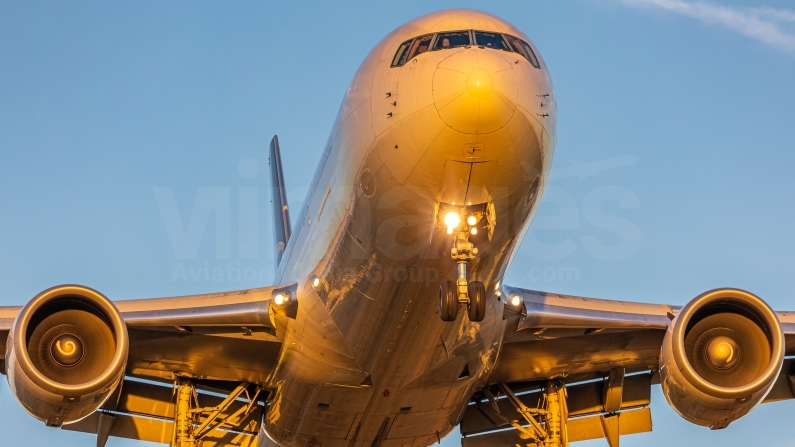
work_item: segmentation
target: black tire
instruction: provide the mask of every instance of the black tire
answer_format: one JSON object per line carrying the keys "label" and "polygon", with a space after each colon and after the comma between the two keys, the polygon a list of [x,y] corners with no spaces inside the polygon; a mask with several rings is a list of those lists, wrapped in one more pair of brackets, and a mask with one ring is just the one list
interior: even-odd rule
{"label": "black tire", "polygon": [[445,281],[440,285],[439,292],[439,313],[442,320],[448,322],[455,321],[458,313],[459,302],[457,296],[455,283],[449,281]]}
{"label": "black tire", "polygon": [[486,311],[486,292],[484,284],[479,281],[471,281],[468,285],[469,302],[468,307],[468,316],[470,321],[475,322],[479,322],[484,319]]}

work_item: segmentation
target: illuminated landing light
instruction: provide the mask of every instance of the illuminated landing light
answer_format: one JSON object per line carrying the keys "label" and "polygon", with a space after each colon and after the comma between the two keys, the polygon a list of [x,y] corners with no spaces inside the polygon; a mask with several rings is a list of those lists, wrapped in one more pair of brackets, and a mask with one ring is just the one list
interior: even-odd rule
{"label": "illuminated landing light", "polygon": [[477,217],[473,215],[471,215],[467,217],[467,223],[469,226],[474,227],[477,223]]}
{"label": "illuminated landing light", "polygon": [[319,287],[320,283],[320,279],[316,277],[312,280],[312,284],[315,288]]}
{"label": "illuminated landing light", "polygon": [[452,234],[453,230],[460,225],[460,218],[458,214],[454,212],[448,212],[444,218],[444,222],[447,227],[448,234]]}
{"label": "illuminated landing light", "polygon": [[476,235],[477,233],[477,228],[474,228],[474,227],[470,229],[470,233],[473,235]]}
{"label": "illuminated landing light", "polygon": [[510,302],[512,306],[517,307],[522,303],[522,300],[520,296],[516,294],[512,294],[510,297]]}
{"label": "illuminated landing light", "polygon": [[279,293],[273,297],[273,300],[276,305],[282,305],[288,301],[290,296],[285,293]]}

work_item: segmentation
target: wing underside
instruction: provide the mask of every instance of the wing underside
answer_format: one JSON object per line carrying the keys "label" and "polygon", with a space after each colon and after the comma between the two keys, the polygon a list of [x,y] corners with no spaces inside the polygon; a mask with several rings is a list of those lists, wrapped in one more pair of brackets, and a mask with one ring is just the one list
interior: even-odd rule
{"label": "wing underside", "polygon": [[[117,394],[100,410],[79,422],[62,426],[66,430],[97,434],[99,447],[105,444],[110,436],[171,445],[174,433],[175,419],[175,387],[171,383],[146,380],[128,376]],[[204,414],[194,422],[197,426],[207,424],[206,428],[199,438],[203,446],[213,447],[232,446],[248,447],[257,445],[260,426],[265,409],[267,394],[257,385],[244,382],[232,388],[233,382],[219,381],[193,380],[193,397],[202,408],[217,408],[221,410],[214,414]]]}
{"label": "wing underside", "polygon": [[269,316],[271,297],[276,286],[224,293],[160,299],[125,301],[115,303],[122,315],[130,333],[130,355],[127,367],[128,374],[140,378],[172,380],[175,370],[187,375],[213,380],[258,383],[265,383],[276,363],[281,345]]}

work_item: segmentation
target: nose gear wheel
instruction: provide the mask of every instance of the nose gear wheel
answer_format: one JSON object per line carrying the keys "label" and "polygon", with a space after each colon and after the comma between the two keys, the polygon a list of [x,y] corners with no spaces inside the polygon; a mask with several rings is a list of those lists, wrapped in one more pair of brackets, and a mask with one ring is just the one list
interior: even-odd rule
{"label": "nose gear wheel", "polygon": [[451,281],[445,281],[440,285],[439,294],[439,313],[442,320],[448,322],[455,321],[458,312],[459,302],[456,291],[456,285]]}
{"label": "nose gear wheel", "polygon": [[468,294],[469,298],[468,307],[468,316],[470,321],[475,322],[479,322],[484,319],[486,310],[486,294],[485,285],[479,281],[473,281],[468,283]]}

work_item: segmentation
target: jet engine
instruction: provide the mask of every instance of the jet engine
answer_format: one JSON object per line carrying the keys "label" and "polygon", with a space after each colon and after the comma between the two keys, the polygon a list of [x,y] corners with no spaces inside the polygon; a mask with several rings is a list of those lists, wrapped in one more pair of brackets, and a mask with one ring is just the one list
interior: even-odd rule
{"label": "jet engine", "polygon": [[660,376],[664,394],[669,403],[677,413],[690,422],[715,429],[723,428],[746,414],[762,401],[774,384],[782,366],[784,355],[784,338],[777,316],[765,302],[753,294],[738,289],[716,289],[698,296],[682,308],[668,329],[663,342],[660,359]]}
{"label": "jet engine", "polygon": [[8,381],[14,395],[32,416],[43,421],[49,426],[57,426],[77,421],[93,413],[104,403],[123,378],[129,349],[127,328],[118,310],[105,296],[89,288],[73,285],[64,285],[45,290],[34,298],[20,311],[9,333],[6,351]]}

